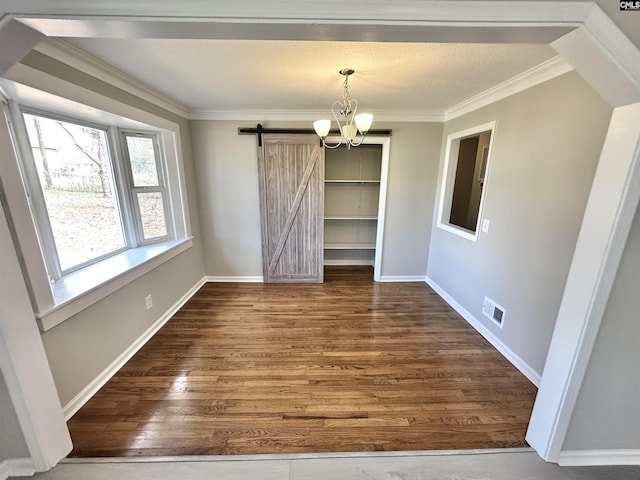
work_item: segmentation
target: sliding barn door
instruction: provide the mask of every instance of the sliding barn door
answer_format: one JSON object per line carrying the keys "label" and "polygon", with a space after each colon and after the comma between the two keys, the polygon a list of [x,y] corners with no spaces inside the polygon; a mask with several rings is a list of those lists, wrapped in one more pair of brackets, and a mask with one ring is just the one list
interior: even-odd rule
{"label": "sliding barn door", "polygon": [[261,147],[258,147],[258,159],[261,217],[263,268],[264,282],[269,283],[323,283],[323,223],[324,201],[324,149],[320,147],[317,135],[290,135],[263,134]]}

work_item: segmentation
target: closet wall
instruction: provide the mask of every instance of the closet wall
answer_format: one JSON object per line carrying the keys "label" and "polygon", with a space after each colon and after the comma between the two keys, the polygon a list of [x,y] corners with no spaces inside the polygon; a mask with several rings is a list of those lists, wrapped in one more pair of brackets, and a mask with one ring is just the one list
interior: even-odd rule
{"label": "closet wall", "polygon": [[325,194],[324,217],[324,265],[374,265],[379,204],[382,155],[382,145],[362,145],[356,148],[348,149],[344,146],[334,149],[325,149]]}

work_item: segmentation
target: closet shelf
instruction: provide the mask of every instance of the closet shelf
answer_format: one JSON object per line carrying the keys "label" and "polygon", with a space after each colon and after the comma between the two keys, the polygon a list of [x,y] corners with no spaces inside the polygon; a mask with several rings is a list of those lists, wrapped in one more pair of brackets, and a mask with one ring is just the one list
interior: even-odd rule
{"label": "closet shelf", "polygon": [[367,183],[378,184],[380,183],[380,180],[364,179],[325,179],[325,183],[346,184],[363,184]]}
{"label": "closet shelf", "polygon": [[327,243],[323,246],[325,250],[353,250],[357,249],[368,250],[375,250],[375,243],[370,244],[368,243]]}
{"label": "closet shelf", "polygon": [[364,220],[373,221],[377,220],[377,215],[363,215],[359,214],[351,215],[331,215],[325,215],[324,219],[327,220]]}

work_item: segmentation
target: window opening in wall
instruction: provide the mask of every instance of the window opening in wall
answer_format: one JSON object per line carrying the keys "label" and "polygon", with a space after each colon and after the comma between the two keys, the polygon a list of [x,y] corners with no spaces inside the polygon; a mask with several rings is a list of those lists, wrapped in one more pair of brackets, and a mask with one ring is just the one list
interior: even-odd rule
{"label": "window opening in wall", "polygon": [[488,175],[488,167],[490,158],[491,144],[495,124],[492,123],[450,135],[447,140],[443,184],[438,221],[439,227],[476,242]]}
{"label": "window opening in wall", "polygon": [[114,178],[110,160],[106,131],[88,126],[26,113],[24,117],[34,164],[39,182],[48,224],[46,229],[51,231],[60,270],[64,272],[125,247],[125,239],[114,186]]}
{"label": "window opening in wall", "polygon": [[25,110],[22,114],[25,143],[22,157],[28,181],[32,205],[49,275],[56,280],[69,273],[131,248],[146,244],[169,239],[172,233],[168,216],[168,197],[165,187],[163,156],[157,132],[121,131],[112,126],[101,126],[78,120],[51,115],[45,112]]}

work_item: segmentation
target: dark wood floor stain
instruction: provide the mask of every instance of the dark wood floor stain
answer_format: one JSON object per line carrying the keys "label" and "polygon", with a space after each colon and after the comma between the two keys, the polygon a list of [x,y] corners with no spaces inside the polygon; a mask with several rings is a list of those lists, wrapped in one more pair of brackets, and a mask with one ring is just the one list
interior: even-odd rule
{"label": "dark wood floor stain", "polygon": [[467,449],[526,446],[524,437],[537,389],[424,283],[374,283],[370,267],[327,268],[324,284],[298,285],[208,283],[68,422],[76,457],[239,454]]}

